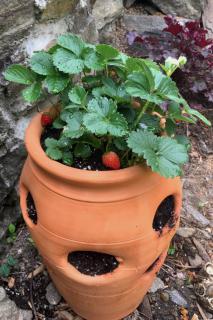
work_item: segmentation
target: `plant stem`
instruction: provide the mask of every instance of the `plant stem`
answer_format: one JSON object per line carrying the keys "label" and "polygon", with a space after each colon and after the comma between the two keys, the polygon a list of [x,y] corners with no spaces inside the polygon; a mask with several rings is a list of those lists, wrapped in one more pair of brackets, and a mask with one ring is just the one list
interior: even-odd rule
{"label": "plant stem", "polygon": [[146,111],[150,103],[151,102],[147,101],[146,102],[142,108],[134,124],[134,128],[136,128],[141,119],[143,115]]}

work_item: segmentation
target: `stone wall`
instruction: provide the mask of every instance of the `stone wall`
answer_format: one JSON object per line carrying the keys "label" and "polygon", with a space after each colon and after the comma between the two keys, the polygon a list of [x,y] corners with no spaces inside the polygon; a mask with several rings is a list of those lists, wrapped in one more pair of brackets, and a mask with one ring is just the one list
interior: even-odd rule
{"label": "stone wall", "polygon": [[15,221],[20,215],[17,192],[17,185],[21,169],[26,156],[26,152],[23,144],[24,132],[32,116],[36,111],[37,106],[26,103],[21,99],[20,94],[22,87],[18,85],[10,84],[4,80],[2,73],[6,67],[12,63],[22,63],[29,58],[34,50],[39,50],[44,48],[61,33],[68,32],[73,32],[77,34],[81,34],[84,39],[91,42],[97,42],[99,37],[99,30],[122,13],[123,5],[122,0],[110,0],[106,1],[100,0],[11,0],[0,0],[0,238],[3,236],[9,223]]}

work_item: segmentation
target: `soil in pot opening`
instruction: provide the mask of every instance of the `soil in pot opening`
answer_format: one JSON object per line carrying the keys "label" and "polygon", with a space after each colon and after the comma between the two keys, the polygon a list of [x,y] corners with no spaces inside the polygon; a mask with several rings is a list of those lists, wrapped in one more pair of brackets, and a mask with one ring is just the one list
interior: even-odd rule
{"label": "soil in pot opening", "polygon": [[90,251],[74,251],[76,252],[71,252],[68,256],[68,262],[74,266],[78,271],[84,274],[92,276],[101,275],[112,272],[114,270],[118,267],[119,263],[114,256],[108,254]]}
{"label": "soil in pot opening", "polygon": [[167,224],[169,228],[173,228],[175,224],[175,218],[174,213],[175,205],[174,196],[171,195],[167,197],[162,201],[157,210],[153,221],[153,228],[155,231],[159,231],[161,232],[163,228],[164,228]]}
{"label": "soil in pot opening", "polygon": [[35,225],[36,223],[37,225],[37,213],[34,201],[32,197],[31,193],[28,193],[26,201],[27,203],[27,212],[29,217]]}

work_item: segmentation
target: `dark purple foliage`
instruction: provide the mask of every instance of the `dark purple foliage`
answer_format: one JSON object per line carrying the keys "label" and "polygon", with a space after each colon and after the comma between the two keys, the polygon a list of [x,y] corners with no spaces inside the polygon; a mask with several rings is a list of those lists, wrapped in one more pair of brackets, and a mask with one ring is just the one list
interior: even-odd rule
{"label": "dark purple foliage", "polygon": [[129,53],[134,56],[139,57],[148,57],[158,62],[162,62],[169,56],[177,58],[181,55],[187,56],[187,63],[181,70],[177,70],[173,76],[183,96],[193,102],[198,103],[202,103],[208,107],[212,105],[213,99],[213,40],[207,38],[207,31],[203,29],[199,21],[188,21],[184,23],[181,23],[171,16],[167,16],[165,19],[167,26],[162,32],[156,33],[145,33],[140,35],[136,32],[129,32],[127,37],[129,45]]}

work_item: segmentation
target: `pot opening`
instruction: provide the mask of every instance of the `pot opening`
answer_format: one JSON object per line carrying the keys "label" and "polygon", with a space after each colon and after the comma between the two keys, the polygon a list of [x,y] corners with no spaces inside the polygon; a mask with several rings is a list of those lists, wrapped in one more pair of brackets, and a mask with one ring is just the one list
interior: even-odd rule
{"label": "pot opening", "polygon": [[118,267],[119,263],[116,258],[112,255],[109,254],[92,251],[75,251],[68,254],[68,262],[72,265],[80,272],[84,274],[92,276],[101,275],[109,273],[113,271]]}
{"label": "pot opening", "polygon": [[159,261],[161,256],[161,254],[148,268],[146,271],[146,273],[151,272],[155,267]]}
{"label": "pot opening", "polygon": [[158,207],[153,221],[153,228],[155,231],[159,231],[162,232],[162,230],[167,224],[169,228],[173,228],[175,224],[175,200],[173,195],[170,195],[163,200]]}
{"label": "pot opening", "polygon": [[29,217],[35,225],[36,224],[37,224],[38,217],[37,216],[37,212],[33,198],[30,192],[29,192],[26,199],[27,207],[27,212]]}

